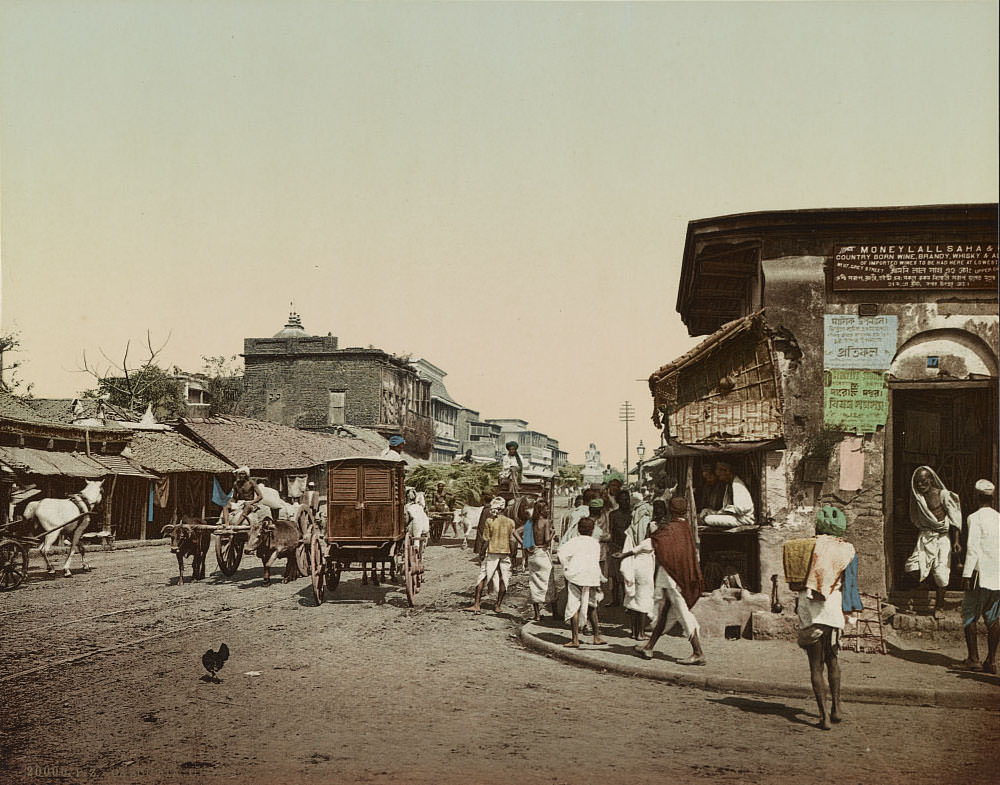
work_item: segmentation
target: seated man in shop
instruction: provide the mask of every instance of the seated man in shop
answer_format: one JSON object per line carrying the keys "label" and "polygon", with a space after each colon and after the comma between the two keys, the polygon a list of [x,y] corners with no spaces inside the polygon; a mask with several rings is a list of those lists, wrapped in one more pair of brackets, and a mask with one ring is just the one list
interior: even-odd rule
{"label": "seated man in shop", "polygon": [[756,524],[754,503],[746,484],[733,471],[731,464],[719,460],[715,465],[715,472],[718,483],[723,489],[720,509],[714,509],[707,507],[699,513],[699,521],[706,526],[729,529],[741,526],[751,526]]}

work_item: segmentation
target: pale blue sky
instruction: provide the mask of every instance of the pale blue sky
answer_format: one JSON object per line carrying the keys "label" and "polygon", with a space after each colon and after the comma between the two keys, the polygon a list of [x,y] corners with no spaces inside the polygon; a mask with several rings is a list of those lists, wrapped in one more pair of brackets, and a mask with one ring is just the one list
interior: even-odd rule
{"label": "pale blue sky", "polygon": [[291,299],[309,331],[339,335],[342,346],[369,345],[424,357],[445,369],[451,395],[489,417],[522,417],[557,439],[580,462],[588,442],[596,441],[606,461],[620,461],[625,447],[617,406],[629,398],[639,411],[631,442],[657,443],[644,376],[692,345],[673,308],[687,221],[757,210],[997,201],[998,69],[997,3],[544,3],[124,2],[6,2],[0,3],[0,210],[3,328],[21,331],[25,376],[42,396],[69,396],[89,383],[74,371],[82,351],[118,353],[128,338],[171,336],[164,357],[186,369],[198,370],[201,355],[238,354],[245,336],[270,336],[284,324]]}

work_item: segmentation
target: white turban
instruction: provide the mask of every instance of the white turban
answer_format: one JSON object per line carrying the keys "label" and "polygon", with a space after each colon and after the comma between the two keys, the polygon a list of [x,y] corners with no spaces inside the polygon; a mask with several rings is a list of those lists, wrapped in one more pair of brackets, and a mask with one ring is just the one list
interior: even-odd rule
{"label": "white turban", "polygon": [[496,512],[501,511],[506,508],[506,501],[501,497],[494,497],[490,503],[490,507],[491,511]]}
{"label": "white turban", "polygon": [[234,473],[238,475],[239,474],[245,474],[249,477],[250,471],[249,467],[243,466],[245,467],[240,467],[236,469]]}
{"label": "white turban", "polygon": [[976,480],[975,487],[976,491],[988,495],[992,495],[995,490],[995,486],[991,481],[984,479]]}

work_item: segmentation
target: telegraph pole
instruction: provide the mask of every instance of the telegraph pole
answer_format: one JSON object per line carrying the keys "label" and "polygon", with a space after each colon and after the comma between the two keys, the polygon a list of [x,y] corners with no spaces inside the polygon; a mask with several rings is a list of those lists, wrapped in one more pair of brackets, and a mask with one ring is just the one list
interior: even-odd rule
{"label": "telegraph pole", "polygon": [[619,408],[619,420],[625,423],[625,484],[626,488],[628,484],[629,442],[629,423],[634,420],[635,409],[627,399]]}

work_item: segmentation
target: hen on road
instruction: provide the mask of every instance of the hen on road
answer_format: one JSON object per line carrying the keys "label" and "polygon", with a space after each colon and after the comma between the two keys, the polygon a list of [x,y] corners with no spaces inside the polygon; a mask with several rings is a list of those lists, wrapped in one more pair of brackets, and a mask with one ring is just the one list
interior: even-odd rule
{"label": "hen on road", "polygon": [[223,666],[225,662],[229,657],[229,650],[226,644],[222,643],[217,652],[210,649],[202,655],[202,663],[208,672],[212,679],[217,679],[216,674]]}

